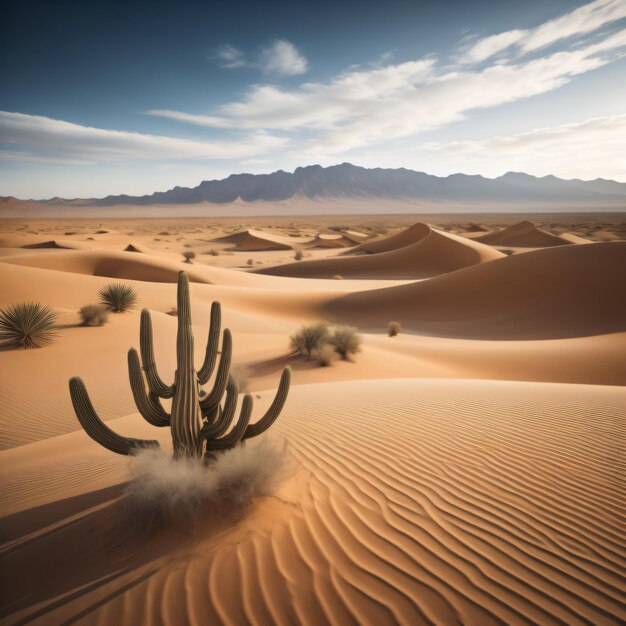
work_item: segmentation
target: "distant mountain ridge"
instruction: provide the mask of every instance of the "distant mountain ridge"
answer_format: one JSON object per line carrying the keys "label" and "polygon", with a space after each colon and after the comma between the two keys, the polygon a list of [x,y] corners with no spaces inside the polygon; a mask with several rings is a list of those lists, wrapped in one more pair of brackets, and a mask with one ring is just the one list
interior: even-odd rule
{"label": "distant mountain ridge", "polygon": [[96,206],[219,203],[229,203],[239,200],[246,202],[265,201],[282,201],[297,197],[312,199],[374,198],[419,201],[521,203],[544,203],[626,205],[626,183],[602,179],[588,181],[560,179],[554,176],[537,177],[522,173],[510,172],[493,180],[479,175],[454,174],[444,178],[403,168],[396,169],[366,168],[345,163],[328,167],[317,165],[299,167],[292,173],[279,170],[270,174],[233,174],[224,179],[204,181],[195,187],[175,187],[170,190],[142,196],[118,195],[98,199],[78,200],[65,200],[56,198],[43,202],[51,204],[69,203]]}

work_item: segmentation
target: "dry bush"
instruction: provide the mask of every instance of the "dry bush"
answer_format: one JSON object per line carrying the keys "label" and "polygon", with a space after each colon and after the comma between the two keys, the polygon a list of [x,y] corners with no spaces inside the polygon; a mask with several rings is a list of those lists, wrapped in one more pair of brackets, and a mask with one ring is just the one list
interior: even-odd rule
{"label": "dry bush", "polygon": [[108,319],[109,311],[105,305],[101,304],[89,304],[82,307],[78,312],[84,326],[88,326],[95,327],[104,325]]}
{"label": "dry bush", "polygon": [[290,336],[290,347],[292,351],[297,352],[310,359],[313,351],[318,350],[329,341],[329,335],[328,326],[322,322],[318,324],[308,325],[302,326],[297,332]]}
{"label": "dry bush", "polygon": [[333,346],[329,344],[325,344],[313,352],[313,357],[318,363],[322,367],[327,367],[331,366],[338,359],[338,355]]}
{"label": "dry bush", "polygon": [[400,333],[401,327],[400,323],[396,321],[393,321],[388,323],[388,333],[389,337],[393,337],[398,335]]}
{"label": "dry bush", "polygon": [[252,266],[254,264],[254,260],[251,258],[247,260],[247,264],[248,266]]}
{"label": "dry bush", "polygon": [[213,256],[218,256],[220,255],[220,251],[214,248],[212,249],[210,249],[206,254]]}
{"label": "dry bush", "polygon": [[294,259],[297,261],[299,261],[303,259],[304,257],[304,253],[302,249],[296,249],[294,255]]}
{"label": "dry bush", "polygon": [[255,498],[271,495],[288,470],[286,445],[280,447],[267,438],[263,438],[258,443],[241,446],[220,453],[212,463],[206,465],[195,459],[173,459],[161,449],[150,449],[142,450],[130,460],[130,478],[122,504],[124,515],[123,524],[140,533],[154,531],[165,526],[192,526],[217,515],[241,517]]}
{"label": "dry bush", "polygon": [[339,326],[334,329],[329,341],[334,347],[336,351],[343,360],[349,360],[351,356],[361,351],[361,338],[356,331],[356,328],[348,326]]}
{"label": "dry bush", "polygon": [[192,260],[196,258],[196,253],[193,251],[188,250],[183,252],[182,255],[185,259],[186,264],[187,263],[191,263]]}

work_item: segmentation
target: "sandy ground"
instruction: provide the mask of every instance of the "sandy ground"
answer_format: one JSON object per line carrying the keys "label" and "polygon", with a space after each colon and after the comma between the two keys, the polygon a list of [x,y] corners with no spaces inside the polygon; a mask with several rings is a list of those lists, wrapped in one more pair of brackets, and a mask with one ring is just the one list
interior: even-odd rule
{"label": "sandy ground", "polygon": [[[460,624],[617,625],[624,621],[626,387],[626,215],[616,214],[510,215],[362,216],[159,219],[0,220],[0,305],[38,300],[60,313],[57,341],[37,350],[0,350],[1,624],[199,624]],[[138,346],[139,308],[152,311],[158,364],[164,379],[174,376],[176,317],[171,315],[179,270],[189,273],[197,357],[200,362],[212,300],[222,302],[224,324],[233,332],[235,364],[245,370],[258,413],[271,402],[282,367],[292,365],[294,381],[283,413],[265,437],[288,448],[291,467],[272,496],[257,499],[241,520],[215,509],[198,528],[165,528],[154,534],[130,537],[121,519],[129,461],[98,446],[79,428],[66,388],[70,376],[81,375],[102,418],[121,434],[169,441],[168,429],[154,429],[137,414],[128,383],[126,351]],[[364,344],[353,360],[324,367],[289,352],[289,337],[302,323],[317,321],[356,325]],[[76,310],[97,300],[98,289],[113,280],[131,283],[140,298],[138,309],[110,316],[105,327],[81,327]],[[392,319],[403,325],[399,335],[390,339],[385,330]],[[187,264],[181,254],[190,250],[197,256]]]}

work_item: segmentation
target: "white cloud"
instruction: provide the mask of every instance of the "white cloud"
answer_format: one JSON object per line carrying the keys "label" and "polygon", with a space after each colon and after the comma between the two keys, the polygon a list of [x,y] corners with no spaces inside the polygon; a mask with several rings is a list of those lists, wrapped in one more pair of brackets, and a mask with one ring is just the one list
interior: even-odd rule
{"label": "white cloud", "polygon": [[[91,162],[139,159],[231,159],[259,155],[284,145],[285,140],[262,132],[254,133],[243,142],[239,137],[231,141],[211,142],[88,127],[42,116],[0,111],[0,143],[25,147],[32,150],[15,152],[13,158],[17,160],[55,160],[65,162],[78,159]],[[11,152],[4,152],[5,156]]]}
{"label": "white cloud", "polygon": [[264,73],[289,76],[298,75],[305,73],[308,65],[307,60],[296,48],[291,42],[284,40],[276,40],[270,46],[263,49],[260,54],[259,63],[261,69]]}
{"label": "white cloud", "polygon": [[283,76],[292,76],[304,74],[308,69],[308,61],[298,50],[294,44],[286,40],[279,39],[274,41],[269,45],[260,49],[257,60],[248,60],[243,52],[230,44],[221,45],[216,51],[215,57],[219,60],[221,67],[226,69],[255,68],[268,75]]}
{"label": "white cloud", "polygon": [[535,28],[523,30],[513,30],[490,36],[484,38],[466,48],[458,61],[465,63],[475,63],[484,61],[489,58],[514,46],[516,53],[528,53],[549,46],[562,40],[591,33],[603,27],[626,17],[626,2],[622,0],[596,0],[572,11],[547,22]]}
{"label": "white cloud", "polygon": [[556,166],[560,176],[586,178],[600,176],[623,179],[626,166],[625,138],[626,134],[626,113],[586,120],[582,122],[535,129],[506,136],[496,136],[481,140],[422,144],[422,149],[444,154],[450,163],[470,161],[483,172],[487,163],[493,168],[495,163],[496,174],[513,169],[541,175],[554,173]]}
{"label": "white cloud", "polygon": [[437,71],[436,60],[431,58],[371,69],[352,71],[339,75],[327,83],[305,83],[292,89],[280,88],[268,84],[254,86],[242,100],[224,105],[210,115],[195,115],[172,111],[153,111],[149,113],[204,126],[220,128],[280,130],[292,134],[301,154],[318,155],[338,153],[375,144],[405,138],[461,120],[472,110],[497,106],[553,90],[569,82],[574,76],[590,71],[619,58],[626,43],[626,28],[590,45],[564,50],[517,63],[500,62],[480,69],[466,67],[463,71]]}
{"label": "white cloud", "polygon": [[224,44],[217,49],[216,56],[220,61],[223,68],[230,69],[234,69],[244,67],[246,64],[245,56],[243,52],[237,48],[229,44]]}

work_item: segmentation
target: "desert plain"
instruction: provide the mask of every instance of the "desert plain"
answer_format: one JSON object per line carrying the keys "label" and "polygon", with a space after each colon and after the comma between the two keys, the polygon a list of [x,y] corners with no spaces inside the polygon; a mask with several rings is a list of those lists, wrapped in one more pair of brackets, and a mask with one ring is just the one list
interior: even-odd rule
{"label": "desert plain", "polygon": [[[0,219],[0,307],[31,300],[51,306],[59,315],[56,341],[35,350],[0,350],[1,624],[179,625],[236,624],[578,625],[595,626],[624,624],[626,403],[626,215],[622,213],[488,214],[398,215],[24,219]],[[99,447],[79,426],[68,393],[68,379],[80,374],[101,417],[121,435],[158,439],[166,451],[171,444],[168,429],[154,429],[136,412],[126,370],[126,351],[138,346],[140,309],[150,309],[154,326],[156,359],[164,379],[174,377],[176,338],[176,281],[183,269],[189,275],[197,362],[201,361],[213,301],[221,301],[223,325],[232,331],[235,367],[260,412],[272,401],[282,367],[292,367],[292,384],[283,413],[261,438],[286,449],[288,470],[280,474],[271,493],[254,499],[241,516],[213,505],[197,524],[128,530],[122,512],[129,482],[129,459]],[[362,351],[326,366],[291,351],[289,339],[302,325],[322,322],[357,327]],[[98,300],[98,291],[110,281],[132,285],[140,301],[131,311],[112,313],[102,327],[83,327],[76,311]],[[400,323],[400,333],[390,338],[387,331],[391,321]]]}

